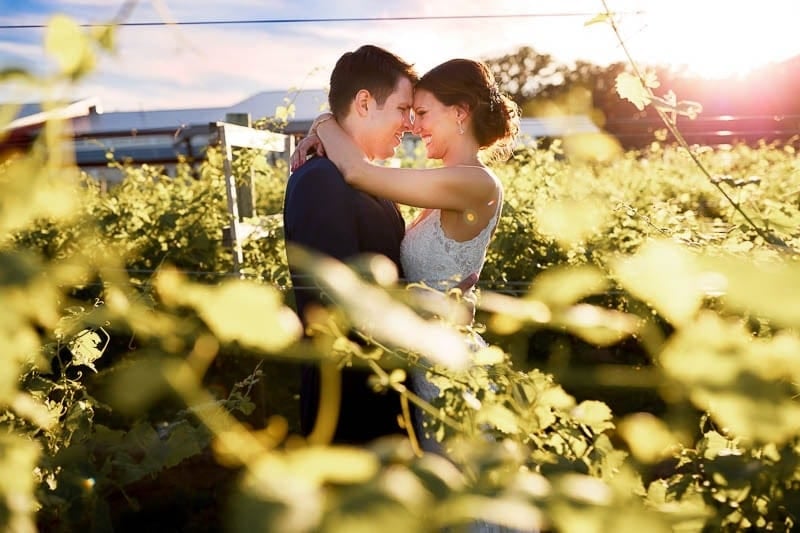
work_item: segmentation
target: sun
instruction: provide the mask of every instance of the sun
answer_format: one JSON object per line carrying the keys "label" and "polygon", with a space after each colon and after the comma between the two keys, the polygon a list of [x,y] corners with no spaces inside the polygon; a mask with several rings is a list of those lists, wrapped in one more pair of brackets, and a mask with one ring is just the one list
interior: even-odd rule
{"label": "sun", "polygon": [[718,0],[663,0],[646,4],[644,16],[638,22],[640,29],[630,40],[630,48],[637,61],[667,63],[676,67],[685,66],[689,72],[707,78],[719,78],[745,75],[758,67],[800,54],[800,43],[792,36],[796,34],[797,21],[800,16],[800,3],[796,0],[726,1]]}

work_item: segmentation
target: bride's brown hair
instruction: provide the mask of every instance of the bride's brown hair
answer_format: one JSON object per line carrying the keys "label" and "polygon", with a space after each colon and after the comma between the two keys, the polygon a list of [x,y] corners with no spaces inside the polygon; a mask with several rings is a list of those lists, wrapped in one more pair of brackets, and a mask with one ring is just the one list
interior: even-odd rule
{"label": "bride's brown hair", "polygon": [[414,88],[429,91],[444,105],[463,105],[472,113],[472,127],[475,137],[481,148],[488,149],[488,159],[492,161],[508,159],[512,155],[515,139],[519,130],[519,108],[509,97],[499,91],[493,73],[483,62],[466,59],[452,59],[437,66],[422,76]]}

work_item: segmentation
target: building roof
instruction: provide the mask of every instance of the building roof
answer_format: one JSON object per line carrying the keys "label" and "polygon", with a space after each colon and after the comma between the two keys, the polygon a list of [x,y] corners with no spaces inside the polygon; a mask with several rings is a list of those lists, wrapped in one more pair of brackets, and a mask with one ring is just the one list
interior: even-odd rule
{"label": "building roof", "polygon": [[205,126],[216,121],[224,121],[229,114],[249,114],[253,121],[265,118],[274,117],[279,106],[294,105],[294,112],[289,118],[289,122],[285,129],[285,133],[299,133],[307,131],[311,122],[327,104],[327,94],[321,90],[313,90],[294,93],[283,91],[267,91],[258,93],[242,101],[226,107],[191,108],[168,110],[134,111],[122,111],[91,115],[75,122],[74,129],[76,136],[87,136],[117,132],[133,132],[178,131],[195,126]]}
{"label": "building roof", "polygon": [[323,90],[306,90],[302,91],[266,91],[260,92],[228,108],[226,112],[233,113],[249,112],[254,119],[273,116],[279,106],[294,105],[293,121],[312,121],[322,112],[328,109],[328,101],[327,92]]}
{"label": "building roof", "polygon": [[85,137],[118,133],[123,134],[164,131],[176,131],[194,126],[205,126],[211,123],[225,120],[228,114],[249,114],[254,121],[275,116],[279,106],[294,105],[294,112],[289,117],[289,124],[286,129],[287,133],[305,132],[313,119],[327,106],[327,93],[322,90],[301,91],[263,91],[230,106],[162,110],[118,111],[104,113],[97,98],[87,98],[47,112],[43,112],[41,104],[35,103],[22,104],[16,114],[16,118],[3,129],[10,130],[38,126],[51,118],[73,119],[73,131],[76,137]]}
{"label": "building roof", "polygon": [[19,106],[12,121],[0,129],[0,131],[16,131],[39,127],[48,121],[57,119],[66,120],[90,115],[101,111],[99,99],[91,97],[48,109],[40,103],[10,104]]}

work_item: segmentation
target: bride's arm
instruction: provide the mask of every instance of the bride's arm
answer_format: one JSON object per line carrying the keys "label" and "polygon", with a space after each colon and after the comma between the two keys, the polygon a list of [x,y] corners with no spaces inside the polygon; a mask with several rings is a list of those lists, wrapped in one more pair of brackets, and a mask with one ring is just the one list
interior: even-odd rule
{"label": "bride's arm", "polygon": [[325,147],[328,158],[336,164],[349,184],[368,193],[400,203],[417,207],[464,211],[478,204],[495,198],[498,185],[492,175],[481,167],[445,167],[433,169],[401,169],[384,167],[371,164],[357,145],[335,120],[328,120],[318,124],[317,133]]}

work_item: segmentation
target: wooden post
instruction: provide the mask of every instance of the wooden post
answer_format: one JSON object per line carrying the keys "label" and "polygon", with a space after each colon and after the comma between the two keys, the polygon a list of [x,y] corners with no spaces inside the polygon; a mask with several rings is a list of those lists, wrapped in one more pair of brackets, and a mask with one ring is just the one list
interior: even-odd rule
{"label": "wooden post", "polygon": [[223,166],[228,206],[230,217],[230,226],[223,230],[223,239],[232,249],[234,271],[241,276],[241,269],[243,262],[242,242],[252,233],[255,228],[252,224],[243,224],[240,208],[239,193],[240,189],[233,174],[233,167],[234,147],[257,149],[266,152],[282,152],[288,146],[285,135],[224,122],[217,122],[212,125],[216,126],[218,137],[224,157]]}
{"label": "wooden post", "polygon": [[294,151],[295,147],[295,136],[291,134],[287,134],[285,140],[284,157],[283,157],[287,165],[287,175],[291,173],[291,156]]}
{"label": "wooden post", "polygon": [[[254,172],[252,166],[241,178],[236,180],[236,185],[238,212],[240,218],[250,218],[255,216],[255,204],[256,196],[254,182]],[[248,113],[227,113],[225,122],[250,128],[252,125],[251,115]],[[235,149],[233,155],[236,156]]]}
{"label": "wooden post", "polygon": [[226,192],[228,209],[230,216],[230,225],[227,229],[229,233],[225,236],[230,242],[233,255],[233,264],[234,272],[239,273],[243,262],[243,252],[239,235],[239,225],[241,220],[239,210],[238,194],[235,177],[233,175],[232,165],[233,157],[233,147],[230,140],[227,135],[224,123],[218,123],[218,132],[220,143],[224,153],[223,164],[223,170],[225,177]]}

